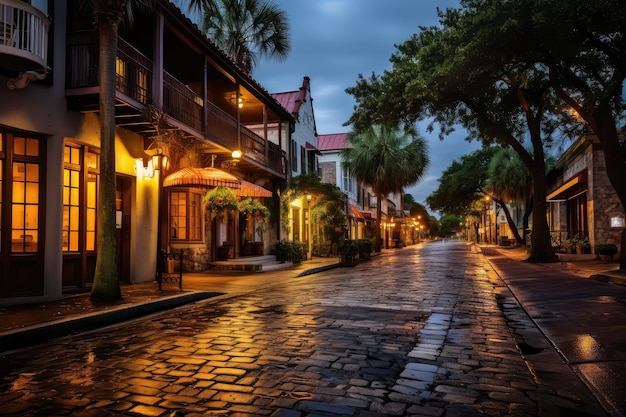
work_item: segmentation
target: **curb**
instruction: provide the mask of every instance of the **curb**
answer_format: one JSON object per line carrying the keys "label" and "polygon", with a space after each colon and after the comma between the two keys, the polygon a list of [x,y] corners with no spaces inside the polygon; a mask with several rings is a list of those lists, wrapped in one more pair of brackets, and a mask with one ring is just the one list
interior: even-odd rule
{"label": "curb", "polygon": [[63,337],[76,333],[88,331],[148,315],[224,294],[217,292],[204,292],[198,291],[144,303],[130,305],[104,312],[100,312],[50,323],[46,323],[9,331],[0,335],[0,353],[43,343],[52,339]]}
{"label": "curb", "polygon": [[340,263],[334,263],[336,264],[331,264],[307,269],[299,273],[296,277],[301,277],[305,276],[310,275],[324,271],[333,269],[338,267],[341,266]]}

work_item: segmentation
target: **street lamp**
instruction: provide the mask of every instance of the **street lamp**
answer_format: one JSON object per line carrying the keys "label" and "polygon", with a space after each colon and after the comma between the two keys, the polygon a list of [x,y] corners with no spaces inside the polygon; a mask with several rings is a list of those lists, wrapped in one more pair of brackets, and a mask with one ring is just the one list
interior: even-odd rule
{"label": "street lamp", "polygon": [[[488,242],[487,229],[487,207],[489,200],[490,202],[490,198],[489,196],[485,196],[484,206],[483,225],[484,238],[484,242]],[[489,232],[490,234],[490,229]]]}
{"label": "street lamp", "polygon": [[308,228],[307,232],[308,236],[308,259],[311,260],[312,258],[312,226],[311,205],[312,195],[308,194],[306,196],[308,212]]}

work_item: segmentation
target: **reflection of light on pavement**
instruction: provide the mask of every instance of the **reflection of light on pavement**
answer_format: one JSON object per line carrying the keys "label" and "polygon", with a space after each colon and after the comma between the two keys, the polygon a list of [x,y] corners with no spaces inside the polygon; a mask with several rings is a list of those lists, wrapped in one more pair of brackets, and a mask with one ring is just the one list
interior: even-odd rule
{"label": "reflection of light on pavement", "polygon": [[32,381],[36,373],[32,372],[28,373],[24,372],[26,373],[21,373],[13,382],[11,389],[11,391],[20,391],[27,388],[28,386]]}
{"label": "reflection of light on pavement", "polygon": [[575,342],[575,346],[578,353],[583,360],[590,360],[595,359],[599,356],[600,346],[597,342],[595,338],[587,334],[582,335],[578,335]]}

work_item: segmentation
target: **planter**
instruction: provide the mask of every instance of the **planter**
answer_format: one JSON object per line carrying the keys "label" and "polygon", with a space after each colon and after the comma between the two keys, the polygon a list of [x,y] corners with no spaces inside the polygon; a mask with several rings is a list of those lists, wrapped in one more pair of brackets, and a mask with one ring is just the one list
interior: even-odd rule
{"label": "planter", "polygon": [[604,261],[612,261],[614,259],[614,255],[612,254],[599,254],[600,259]]}

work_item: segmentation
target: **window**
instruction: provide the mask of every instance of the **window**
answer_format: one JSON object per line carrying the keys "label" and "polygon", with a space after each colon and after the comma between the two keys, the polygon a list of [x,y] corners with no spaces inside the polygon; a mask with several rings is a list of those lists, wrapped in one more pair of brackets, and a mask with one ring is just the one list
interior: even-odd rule
{"label": "window", "polygon": [[342,167],[342,176],[343,182],[342,180],[343,187],[343,191],[347,192],[351,192],[353,191],[352,182],[353,184],[351,177],[349,173],[345,167]]}
{"label": "window", "polygon": [[170,192],[170,216],[169,223],[171,240],[186,241],[202,241],[202,210],[201,203],[202,195],[199,190],[174,190]]}
{"label": "window", "polygon": [[307,169],[306,162],[307,164],[306,154],[306,150],[304,146],[300,146],[300,161],[301,165],[300,169],[300,173],[303,174],[307,173]]}
{"label": "window", "polygon": [[41,239],[40,232],[40,216],[43,194],[41,173],[44,142],[37,138],[29,137],[22,134],[5,132],[0,132],[0,218],[9,221],[0,223],[0,232],[9,230],[7,238],[10,238],[10,246],[1,248],[3,252],[22,253],[33,253],[38,252]]}
{"label": "window", "polygon": [[291,142],[291,170],[295,172],[296,172],[298,167],[297,160],[298,155],[297,154],[298,149],[298,145],[293,139]]}
{"label": "window", "polygon": [[84,146],[67,143],[64,150],[63,204],[63,252],[69,252],[96,251],[96,226],[99,156],[95,151]]}

